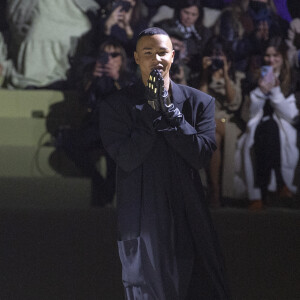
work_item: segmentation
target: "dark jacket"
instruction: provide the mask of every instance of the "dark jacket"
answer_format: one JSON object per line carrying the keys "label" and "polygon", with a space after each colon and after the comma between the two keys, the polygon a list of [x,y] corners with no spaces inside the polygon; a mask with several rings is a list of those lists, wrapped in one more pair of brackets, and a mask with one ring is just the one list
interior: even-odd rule
{"label": "dark jacket", "polygon": [[184,299],[229,299],[224,278],[223,263],[206,203],[198,170],[208,163],[215,147],[214,99],[198,90],[185,86],[172,83],[173,104],[184,114],[184,120],[178,128],[171,128],[165,119],[145,102],[145,88],[141,83],[121,90],[101,103],[100,128],[103,144],[117,164],[117,200],[118,204],[119,252],[123,270],[123,278],[127,299],[146,299],[138,294],[148,295],[149,299],[169,300]]}

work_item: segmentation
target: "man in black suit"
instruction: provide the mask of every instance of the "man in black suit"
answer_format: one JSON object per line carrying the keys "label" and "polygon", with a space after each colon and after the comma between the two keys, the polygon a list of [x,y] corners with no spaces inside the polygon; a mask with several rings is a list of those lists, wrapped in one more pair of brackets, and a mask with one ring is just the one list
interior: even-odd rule
{"label": "man in black suit", "polygon": [[141,82],[117,92],[102,102],[100,110],[100,129],[104,147],[117,164],[117,201],[118,205],[119,253],[122,265],[122,277],[127,300],[172,300],[229,299],[227,287],[224,277],[224,264],[205,199],[198,170],[208,164],[215,146],[214,98],[190,87],[174,84],[169,77],[169,71],[173,61],[174,53],[170,39],[165,31],[155,27],[144,30],[140,33],[134,56],[141,72]]}

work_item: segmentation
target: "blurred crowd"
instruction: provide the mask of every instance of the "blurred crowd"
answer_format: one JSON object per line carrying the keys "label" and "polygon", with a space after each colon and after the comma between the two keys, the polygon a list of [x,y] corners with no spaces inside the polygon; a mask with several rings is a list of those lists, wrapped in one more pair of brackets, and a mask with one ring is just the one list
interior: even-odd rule
{"label": "blurred crowd", "polygon": [[[79,92],[86,115],[80,128],[65,128],[56,135],[56,146],[64,151],[83,173],[91,178],[93,190],[92,196],[94,205],[104,206],[112,201],[115,190],[115,165],[102,148],[98,128],[99,102],[111,93],[138,80],[139,74],[133,55],[138,34],[147,27],[154,26],[162,28],[170,35],[175,52],[174,61],[170,72],[172,80],[177,83],[191,86],[213,96],[216,100],[216,139],[218,148],[206,170],[207,192],[211,207],[216,208],[237,203],[232,199],[246,199],[250,210],[258,211],[275,202],[281,206],[299,207],[300,170],[299,155],[299,143],[300,119],[299,115],[300,93],[300,9],[299,0],[154,0],[67,0],[34,0],[30,1],[9,0],[0,2],[0,87],[8,89],[39,89],[70,90]],[[98,156],[105,156],[107,165],[107,174],[105,178],[99,172],[94,155],[96,149]]]}

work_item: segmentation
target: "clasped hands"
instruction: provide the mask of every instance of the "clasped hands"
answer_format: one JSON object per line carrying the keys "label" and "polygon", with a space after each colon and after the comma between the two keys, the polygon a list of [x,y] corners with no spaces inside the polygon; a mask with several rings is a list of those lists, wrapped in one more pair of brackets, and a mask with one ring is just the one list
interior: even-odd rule
{"label": "clasped hands", "polygon": [[160,72],[156,68],[150,73],[146,88],[146,97],[149,105],[156,111],[160,111],[167,120],[172,127],[178,127],[183,119],[183,114],[179,110],[179,109],[175,107],[173,103],[171,103],[169,95],[167,91],[164,86],[164,80]]}

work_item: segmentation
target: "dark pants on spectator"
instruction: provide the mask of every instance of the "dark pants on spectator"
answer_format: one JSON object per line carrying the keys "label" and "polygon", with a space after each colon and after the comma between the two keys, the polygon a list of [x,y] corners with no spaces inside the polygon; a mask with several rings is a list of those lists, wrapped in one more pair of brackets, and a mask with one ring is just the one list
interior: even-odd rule
{"label": "dark pants on spectator", "polygon": [[274,170],[276,178],[277,187],[278,191],[284,184],[283,178],[281,172],[280,142],[279,129],[277,124],[271,116],[267,121],[261,121],[257,127],[255,133],[253,151],[254,149],[254,159],[255,181],[255,185],[261,189],[262,193],[262,198],[265,199],[266,198],[267,190],[270,180],[271,176],[271,171]]}

